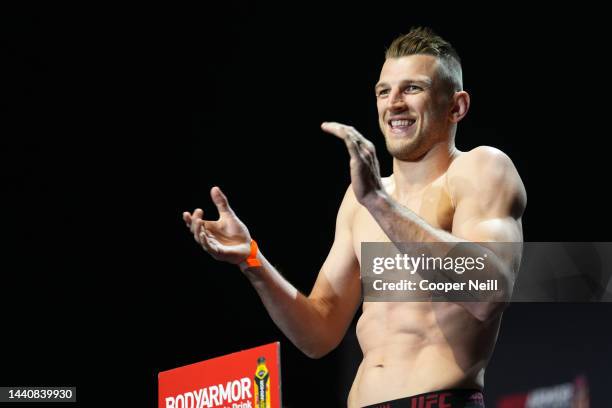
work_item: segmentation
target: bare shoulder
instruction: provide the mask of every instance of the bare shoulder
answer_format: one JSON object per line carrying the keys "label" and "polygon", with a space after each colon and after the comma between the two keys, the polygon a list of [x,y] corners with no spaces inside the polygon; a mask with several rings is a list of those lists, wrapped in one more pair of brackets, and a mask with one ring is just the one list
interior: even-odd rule
{"label": "bare shoulder", "polygon": [[489,146],[479,146],[469,151],[460,153],[458,157],[453,161],[448,171],[449,175],[459,175],[460,173],[487,170],[491,171],[497,169],[504,169],[510,167],[514,169],[514,165],[509,156],[499,149]]}
{"label": "bare shoulder", "polygon": [[349,184],[344,196],[337,215],[337,226],[351,226],[353,218],[360,205],[356,198],[351,184]]}
{"label": "bare shoulder", "polygon": [[518,172],[510,157],[499,149],[489,146],[479,146],[467,152],[461,153],[453,162],[447,171],[447,182],[449,191],[454,198],[458,199],[466,195],[478,195],[482,198],[487,197],[512,201],[518,210],[525,207],[527,197],[525,188]]}

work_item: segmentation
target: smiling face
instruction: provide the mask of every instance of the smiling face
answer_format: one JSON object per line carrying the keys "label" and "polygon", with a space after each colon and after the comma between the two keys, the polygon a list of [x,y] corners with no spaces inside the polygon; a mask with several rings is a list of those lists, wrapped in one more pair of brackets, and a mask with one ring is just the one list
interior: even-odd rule
{"label": "smiling face", "polygon": [[439,58],[430,55],[417,54],[408,56],[387,59],[382,68],[379,81],[375,87],[380,128],[385,137],[387,148],[391,155],[398,160],[411,161],[420,158],[437,143],[452,137],[454,123],[450,118],[453,91],[443,77]]}

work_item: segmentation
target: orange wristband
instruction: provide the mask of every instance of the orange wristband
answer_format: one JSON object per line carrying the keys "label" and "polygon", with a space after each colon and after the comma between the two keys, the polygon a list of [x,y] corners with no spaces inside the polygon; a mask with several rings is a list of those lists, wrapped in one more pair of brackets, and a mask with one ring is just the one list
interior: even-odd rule
{"label": "orange wristband", "polygon": [[251,238],[250,249],[250,253],[246,260],[245,259],[244,264],[245,262],[247,267],[260,267],[261,263],[257,258],[258,247],[256,241],[252,239]]}

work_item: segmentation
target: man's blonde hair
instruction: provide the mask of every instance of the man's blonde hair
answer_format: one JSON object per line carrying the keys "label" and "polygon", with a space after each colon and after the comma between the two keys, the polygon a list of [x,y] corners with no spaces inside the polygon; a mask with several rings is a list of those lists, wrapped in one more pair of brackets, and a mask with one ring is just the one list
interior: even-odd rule
{"label": "man's blonde hair", "polygon": [[398,58],[413,55],[429,55],[437,57],[440,62],[440,72],[441,76],[447,83],[450,89],[454,92],[463,90],[461,61],[459,55],[449,42],[445,40],[436,34],[430,29],[425,27],[417,27],[411,29],[408,33],[400,36],[393,40],[385,54],[385,59]]}

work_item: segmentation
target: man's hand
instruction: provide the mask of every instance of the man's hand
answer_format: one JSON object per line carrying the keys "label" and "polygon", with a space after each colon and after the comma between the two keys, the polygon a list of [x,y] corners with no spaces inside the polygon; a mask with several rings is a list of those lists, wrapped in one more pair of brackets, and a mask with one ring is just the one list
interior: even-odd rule
{"label": "man's hand", "polygon": [[350,155],[350,169],[352,185],[356,198],[362,205],[366,206],[384,192],[380,176],[380,169],[376,154],[374,145],[357,131],[353,127],[334,122],[323,122],[321,128],[326,132],[333,134],[344,141]]}
{"label": "man's hand", "polygon": [[238,264],[246,259],[250,253],[250,247],[251,237],[247,228],[240,220],[229,206],[227,198],[218,187],[211,188],[211,197],[217,208],[219,213],[219,219],[215,221],[202,220],[203,212],[201,209],[196,209],[191,215],[188,211],[183,213],[183,219],[193,234],[194,238],[203,248],[207,252],[215,259],[227,262],[234,264]]}

